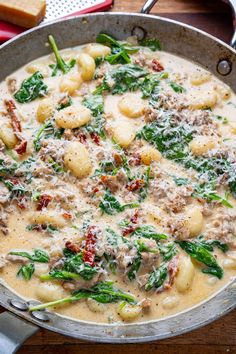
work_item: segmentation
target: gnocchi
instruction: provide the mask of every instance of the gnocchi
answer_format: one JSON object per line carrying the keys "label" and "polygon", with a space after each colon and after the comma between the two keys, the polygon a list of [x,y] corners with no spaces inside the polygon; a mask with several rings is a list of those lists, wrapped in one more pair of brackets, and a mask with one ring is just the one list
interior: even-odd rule
{"label": "gnocchi", "polygon": [[190,75],[190,80],[191,84],[197,86],[207,82],[211,79],[211,74],[207,72],[200,71],[196,71]]}
{"label": "gnocchi", "polygon": [[62,287],[60,285],[49,283],[42,283],[38,285],[35,290],[36,296],[42,301],[47,302],[59,300],[65,296],[65,294]]}
{"label": "gnocchi", "polygon": [[141,148],[140,153],[142,163],[146,165],[150,165],[151,163],[155,161],[156,162],[160,161],[162,156],[160,152],[155,148],[150,146],[145,146]]}
{"label": "gnocchi", "polygon": [[110,54],[111,53],[111,49],[108,47],[104,45],[97,43],[92,43],[85,46],[84,51],[86,53],[95,59],[96,58],[100,57],[104,57]]}
{"label": "gnocchi", "polygon": [[180,301],[180,298],[178,296],[174,295],[172,296],[167,296],[162,302],[162,307],[165,309],[172,309],[178,305]]}
{"label": "gnocchi", "polygon": [[52,100],[49,98],[44,98],[39,104],[36,113],[36,117],[38,122],[40,123],[44,123],[46,121],[44,120],[50,119],[54,112],[54,108]]}
{"label": "gnocchi", "polygon": [[113,131],[113,138],[121,147],[125,148],[129,147],[135,138],[135,132],[131,124],[127,122],[123,121],[125,122],[121,122],[114,124],[112,129]]}
{"label": "gnocchi", "polygon": [[178,268],[179,268],[175,282],[176,287],[179,292],[181,293],[185,292],[190,289],[191,286],[194,278],[195,273],[195,269],[190,257],[184,256],[182,256],[179,261],[179,265]]}
{"label": "gnocchi", "polygon": [[201,211],[199,207],[194,207],[187,211],[187,219],[189,231],[189,235],[190,237],[194,237],[198,236],[201,232],[203,227],[203,216]]}
{"label": "gnocchi", "polygon": [[207,153],[208,151],[213,149],[216,147],[217,143],[216,139],[214,137],[202,136],[197,136],[189,143],[189,147],[193,155],[200,156]]}
{"label": "gnocchi", "polygon": [[104,313],[106,311],[106,307],[105,304],[97,302],[96,300],[92,299],[87,299],[87,305],[89,309],[93,312],[98,313]]}
{"label": "gnocchi", "polygon": [[189,109],[195,110],[200,109],[207,109],[212,108],[216,105],[217,101],[217,96],[215,92],[213,91],[209,91],[202,93],[201,91],[199,92],[194,93],[196,94],[192,94],[192,96],[189,100]]}
{"label": "gnocchi", "polygon": [[77,60],[79,65],[81,69],[81,76],[84,81],[88,81],[92,80],[95,72],[96,67],[94,59],[89,55],[85,53],[81,53]]}
{"label": "gnocchi", "polygon": [[71,171],[73,175],[79,178],[82,178],[89,175],[92,169],[92,165],[89,154],[88,150],[86,149],[84,145],[79,142],[75,141],[68,143],[68,145],[65,152],[64,159],[64,163],[67,169]]}
{"label": "gnocchi", "polygon": [[58,126],[62,128],[69,129],[73,129],[78,128],[86,124],[90,121],[91,117],[91,113],[89,109],[83,106],[79,106],[73,107],[75,106],[69,106],[57,112],[55,116],[55,120]]}
{"label": "gnocchi", "polygon": [[15,147],[18,141],[16,137],[10,124],[4,123],[0,125],[0,138],[7,147],[7,148],[11,149]]}
{"label": "gnocchi", "polygon": [[125,303],[122,303],[118,308],[118,314],[122,319],[123,320],[128,322],[133,320],[139,317],[142,311],[142,307],[138,305],[133,305]]}
{"label": "gnocchi", "polygon": [[145,106],[143,100],[135,95],[131,94],[126,94],[125,96],[121,98],[118,104],[119,109],[122,114],[130,118],[137,118],[142,116],[143,115]]}
{"label": "gnocchi", "polygon": [[65,92],[69,95],[73,95],[80,87],[82,85],[82,81],[81,74],[79,73],[74,73],[72,74],[68,74],[64,76],[61,80],[60,85],[60,90],[61,92]]}
{"label": "gnocchi", "polygon": [[49,224],[56,227],[63,228],[65,225],[66,227],[66,220],[59,214],[54,211],[44,210],[40,211],[31,213],[29,217],[29,221],[33,224],[47,225]]}

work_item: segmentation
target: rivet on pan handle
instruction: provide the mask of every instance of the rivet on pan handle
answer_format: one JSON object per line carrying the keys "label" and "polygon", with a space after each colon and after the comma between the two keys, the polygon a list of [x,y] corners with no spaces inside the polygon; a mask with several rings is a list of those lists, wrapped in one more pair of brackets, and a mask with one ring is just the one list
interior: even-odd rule
{"label": "rivet on pan handle", "polygon": [[146,14],[148,14],[151,10],[154,5],[155,5],[158,0],[147,0],[143,7],[142,8],[140,12]]}

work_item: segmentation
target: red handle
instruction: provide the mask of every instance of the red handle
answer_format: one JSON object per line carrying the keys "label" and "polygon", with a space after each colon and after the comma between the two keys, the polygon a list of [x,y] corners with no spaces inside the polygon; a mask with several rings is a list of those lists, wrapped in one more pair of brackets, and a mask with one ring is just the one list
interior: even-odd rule
{"label": "red handle", "polygon": [[6,41],[7,40],[19,34],[25,30],[24,28],[18,26],[2,21],[0,21],[0,42]]}

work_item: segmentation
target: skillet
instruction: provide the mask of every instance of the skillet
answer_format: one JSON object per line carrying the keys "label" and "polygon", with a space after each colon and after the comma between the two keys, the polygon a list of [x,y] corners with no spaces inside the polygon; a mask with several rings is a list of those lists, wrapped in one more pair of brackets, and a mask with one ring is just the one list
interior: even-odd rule
{"label": "skillet", "polygon": [[[100,13],[80,16],[55,22],[30,30],[5,44],[0,47],[0,81],[26,63],[49,53],[49,48],[45,46],[49,34],[54,34],[61,49],[95,41],[96,35],[100,32],[106,32],[119,39],[123,39],[135,33],[139,38],[146,36],[160,39],[165,51],[184,57],[201,65],[227,84],[236,92],[236,51],[232,47],[236,47],[236,31],[233,37],[231,47],[209,35],[190,26],[174,21],[144,14],[148,13],[157,0],[148,0],[141,11],[143,14],[113,13]],[[230,311],[236,307],[236,281],[233,281],[212,297],[191,309],[163,319],[144,323],[132,324],[98,324],[70,319],[51,312],[43,311],[35,311],[31,313],[28,311],[29,303],[21,298],[0,282],[0,304],[8,310],[0,315],[0,354],[13,354],[27,338],[36,332],[41,327],[69,336],[91,341],[111,343],[131,343],[144,342],[166,338],[185,333],[211,322]],[[236,0],[230,0],[230,4],[236,15]]]}

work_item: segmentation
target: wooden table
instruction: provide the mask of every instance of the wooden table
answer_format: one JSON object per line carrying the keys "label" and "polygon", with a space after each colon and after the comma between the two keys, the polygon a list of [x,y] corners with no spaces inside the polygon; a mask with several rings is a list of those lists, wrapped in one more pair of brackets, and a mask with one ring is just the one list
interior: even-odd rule
{"label": "wooden table", "polygon": [[[69,338],[44,330],[40,330],[36,335],[27,341],[18,353],[21,354],[85,354],[142,354],[203,354],[236,353],[236,310],[223,318],[203,328],[194,331],[190,333],[167,340],[145,344],[117,345],[111,345],[95,344]],[[232,24],[230,11],[227,5],[217,0],[160,0],[153,9],[151,13],[174,19],[193,25],[210,33],[229,43],[232,33]],[[143,4],[143,0],[115,0],[115,4],[112,11],[139,12]]]}

